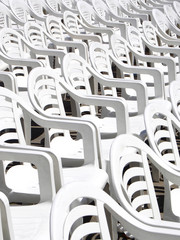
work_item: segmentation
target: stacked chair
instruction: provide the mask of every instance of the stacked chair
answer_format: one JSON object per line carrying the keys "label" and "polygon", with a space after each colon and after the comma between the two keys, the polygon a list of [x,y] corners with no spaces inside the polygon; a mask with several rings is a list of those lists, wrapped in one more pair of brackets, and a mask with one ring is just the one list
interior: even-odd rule
{"label": "stacked chair", "polygon": [[[180,158],[179,154],[180,120],[180,76],[180,39],[180,5],[179,1],[151,0],[39,0],[0,0],[0,161],[0,239],[5,240],[87,240],[99,239],[108,240],[135,239],[159,240],[180,239],[180,210],[179,206],[180,192]],[[162,202],[156,188],[157,184],[163,189]]]}

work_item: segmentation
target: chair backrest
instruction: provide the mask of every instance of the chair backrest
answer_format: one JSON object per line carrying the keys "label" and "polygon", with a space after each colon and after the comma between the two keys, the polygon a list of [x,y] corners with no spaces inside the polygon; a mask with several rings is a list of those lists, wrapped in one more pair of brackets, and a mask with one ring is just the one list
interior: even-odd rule
{"label": "chair backrest", "polygon": [[25,24],[28,21],[30,12],[28,7],[26,3],[26,2],[20,0],[16,1],[14,0],[9,0],[9,5],[11,10],[17,18]]}
{"label": "chair backrest", "polygon": [[[107,77],[112,78],[113,78],[113,74],[112,65],[107,47],[100,43],[95,43],[95,42],[91,44],[89,49],[89,53],[91,64],[96,71],[101,74]],[[101,85],[101,91],[103,95],[117,96],[117,90],[114,88],[110,88]]]}
{"label": "chair backrest", "polygon": [[[155,239],[153,240],[166,239],[164,240],[173,239],[173,240],[178,239],[179,235],[179,230],[174,230],[173,228],[155,227],[145,224],[135,218],[125,210],[106,193],[102,190],[96,187],[89,184],[76,182],[78,183],[69,184],[61,188],[57,194],[53,202],[50,219],[50,235],[52,240],[56,240],[61,239],[61,240],[76,239],[83,239],[83,237],[88,237],[89,235],[94,238],[98,237],[103,240],[109,240],[113,239],[110,233],[109,227],[111,227],[108,221],[106,213],[109,213],[111,217],[120,223],[122,227],[122,231],[129,236],[141,240],[147,239],[148,240]],[[90,199],[94,203],[91,205],[84,204],[78,205],[78,199],[83,197]],[[84,225],[81,220],[82,218],[88,216],[92,221],[87,221]],[[116,227],[112,229],[116,232]]]}
{"label": "chair backrest", "polygon": [[75,34],[79,34],[83,31],[81,23],[81,21],[78,17],[77,15],[72,12],[67,10],[67,11],[64,12],[63,17],[64,24],[67,28],[69,30],[73,33]]}
{"label": "chair backrest", "polygon": [[[26,145],[26,141],[25,139],[24,132],[23,127],[24,129],[23,117],[24,119],[22,110],[18,104],[18,102],[7,97],[1,96],[1,101],[0,108],[1,116],[2,116],[0,120],[1,124],[1,126],[0,131],[1,129],[0,144],[2,145],[5,143],[12,143],[17,144]],[[8,118],[8,122],[7,120]]]}
{"label": "chair backrest", "polygon": [[156,27],[149,21],[143,21],[142,25],[143,27],[143,32],[145,37],[149,43],[155,46],[162,46],[166,45],[161,39],[159,36],[160,35],[161,37],[161,35],[158,31]]}
{"label": "chair backrest", "polygon": [[[89,70],[91,67],[86,61],[77,55],[72,53],[73,54],[69,53],[64,57],[62,66],[63,74],[64,77],[67,82],[76,92],[76,94],[87,95],[92,95],[91,83],[92,79],[91,80],[92,75],[90,71]],[[91,105],[89,106],[82,104],[80,104],[76,102],[76,107],[77,115],[80,116],[84,115],[89,113],[93,115],[96,115],[96,111],[94,106]]]}
{"label": "chair backrest", "polygon": [[130,1],[132,5],[139,9],[145,9],[144,6],[143,7],[140,0],[132,0]]}
{"label": "chair backrest", "polygon": [[32,45],[36,47],[47,48],[48,44],[48,42],[47,38],[44,33],[45,31],[39,24],[30,22],[27,22],[24,27],[24,33],[26,38]]}
{"label": "chair backrest", "polygon": [[52,15],[48,15],[46,19],[46,27],[47,31],[51,36],[54,39],[58,41],[59,39],[59,41],[63,41],[65,37],[64,38],[64,33],[62,25],[62,23],[59,18],[56,17]]}
{"label": "chair backrest", "polygon": [[107,0],[105,1],[107,5],[111,12],[112,12],[117,15],[121,17],[123,17],[125,14],[124,15],[122,11],[118,0]]}
{"label": "chair backrest", "polygon": [[27,3],[30,9],[32,17],[36,19],[36,20],[40,22],[39,23],[43,25],[45,21],[47,15],[48,15],[46,6],[44,1],[42,0],[37,1],[35,0],[27,0]]}
{"label": "chair backrest", "polygon": [[10,8],[9,10],[10,7],[8,7],[2,3],[0,1],[0,28],[8,27],[15,28],[19,28],[19,26],[23,26],[24,22],[23,20],[17,17],[17,15],[12,12]]}
{"label": "chair backrest", "polygon": [[171,113],[170,104],[166,101],[163,101],[159,102],[154,102],[150,104],[146,107],[144,115],[145,123],[148,139],[150,145],[156,153],[164,159],[164,161],[180,166],[180,160],[178,146],[176,139],[177,134],[180,130],[180,124],[177,118]]}
{"label": "chair backrest", "polygon": [[173,5],[174,9],[179,17],[180,17],[180,5],[179,1],[173,1]]}
{"label": "chair backrest", "polygon": [[[106,193],[95,187],[93,191],[91,184],[76,183],[71,184],[67,187],[63,187],[57,194],[55,199],[54,199],[51,211],[50,224],[50,231],[51,239],[55,240],[59,239],[63,240],[72,239],[82,239],[89,235],[99,236],[102,240],[111,240],[110,231],[105,213],[106,209],[113,207],[117,203],[106,194]],[[82,194],[87,196],[87,200],[94,201],[94,205],[84,204],[78,204],[78,198],[82,196]],[[82,218],[88,216],[93,219],[91,221],[87,221],[84,225],[82,219]],[[73,190],[72,194],[69,193]],[[94,190],[94,195],[92,194]]]}
{"label": "chair backrest", "polygon": [[177,37],[175,33],[173,31],[170,23],[166,15],[161,10],[157,9],[153,9],[152,11],[152,15],[153,19],[152,18],[153,23],[158,29],[159,31],[164,37],[176,39]]}
{"label": "chair backrest", "polygon": [[173,6],[171,5],[166,5],[168,4],[164,5],[164,12],[169,20],[174,26],[175,27],[179,29],[180,31],[180,18],[177,14],[173,8]]}
{"label": "chair backrest", "polygon": [[[30,52],[25,43],[26,39],[19,33],[11,28],[3,28],[0,32],[1,32],[0,37],[0,48],[4,55],[14,59],[30,59],[31,57]],[[13,72],[17,79],[17,87],[22,89],[26,89],[27,87],[27,83],[28,67],[24,66],[21,66],[21,64],[18,64],[18,60],[16,64],[9,64],[8,68],[10,72]]]}
{"label": "chair backrest", "polygon": [[108,7],[103,0],[92,0],[92,4],[95,10],[102,18],[103,19],[107,21],[112,21],[111,15],[109,10]]}
{"label": "chair backrest", "polygon": [[171,103],[172,105],[172,109],[173,113],[180,122],[180,85],[179,81],[172,81],[170,84],[169,89],[170,94],[169,92],[169,94]]}
{"label": "chair backrest", "polygon": [[46,4],[48,4],[49,7],[53,9],[52,10],[58,13],[62,13],[61,5],[59,0],[45,0]]}
{"label": "chair backrest", "polygon": [[[129,44],[125,39],[121,37],[116,35],[112,35],[110,40],[110,44],[112,52],[117,59],[119,61],[123,64],[126,64],[130,66],[132,65],[131,57],[131,52],[128,46]],[[120,76],[126,79],[134,79],[134,78],[133,74],[129,73],[130,74],[126,73],[123,74],[123,70],[121,73],[122,75]]]}
{"label": "chair backrest", "polygon": [[[137,52],[139,54],[148,57],[148,55],[146,52],[146,43],[142,34],[138,29],[133,26],[128,26],[127,32],[128,38],[128,40],[130,44],[133,48],[133,50]],[[158,63],[158,61],[154,61],[150,66],[161,69],[163,73],[164,77],[164,84],[166,88],[165,92],[165,96],[169,97],[168,96],[167,89],[169,85],[170,82],[177,78],[177,76],[178,70],[176,70],[175,63],[174,59],[172,58],[173,65],[174,65],[173,70],[170,70],[170,65],[166,64]],[[135,62],[137,65],[148,66],[148,61],[145,62],[137,59],[139,58],[135,57]],[[153,53],[151,52],[150,51],[150,55],[154,56],[158,56],[158,53],[154,51]],[[162,61],[163,63],[163,58],[161,55],[158,57],[162,57]],[[169,58],[171,57],[169,56],[168,56]],[[172,76],[171,74],[172,72]]]}
{"label": "chair backrest", "polygon": [[122,7],[128,11],[134,11],[131,6],[130,1],[131,0],[125,1],[127,0],[122,0],[120,1],[119,2],[119,3]]}
{"label": "chair backrest", "polygon": [[146,218],[161,219],[160,212],[151,175],[149,163],[149,159],[153,158],[155,155],[156,159],[158,158],[149,147],[143,142],[139,138],[132,135],[125,134],[123,135],[119,135],[113,142],[111,147],[110,156],[110,174],[112,193],[117,201],[129,212],[134,215],[139,219]]}
{"label": "chair backrest", "polygon": [[[24,26],[24,33],[25,37],[30,44],[36,48],[38,48],[38,47],[42,49],[48,49],[49,45],[51,42],[48,37],[48,34],[44,28],[37,23],[36,22],[32,22],[28,21]],[[40,60],[44,65],[48,67],[52,65],[51,64],[50,59],[48,55],[38,55],[37,53],[36,58],[36,59]]]}
{"label": "chair backrest", "polygon": [[144,46],[142,40],[141,36],[142,36],[140,31],[138,30],[140,29],[138,29],[133,26],[128,26],[127,31],[128,40],[130,44],[133,48],[133,49],[139,53],[144,54],[145,54]]}
{"label": "chair backrest", "polygon": [[92,5],[87,2],[80,0],[77,2],[77,6],[80,16],[86,25],[87,24],[89,26],[94,26],[99,27],[97,26],[102,26],[102,25],[99,20],[97,16],[97,12],[96,14],[95,10]]}
{"label": "chair backrest", "polygon": [[78,14],[77,5],[77,0],[63,0],[59,1],[61,2],[61,7],[63,12],[67,10],[68,10],[76,14]]}
{"label": "chair backrest", "polygon": [[[61,79],[57,74],[55,70],[48,68],[41,67],[36,69],[29,74],[28,81],[28,90],[30,99],[34,108],[42,115],[44,115],[48,117],[66,117],[66,113],[64,104],[63,99],[64,101],[64,93],[65,91],[58,82],[62,80]],[[46,138],[46,145],[48,145],[48,147],[53,140],[53,139],[59,136],[64,137],[69,137],[70,139],[70,134],[68,130],[55,129],[49,129],[48,134],[48,138]]]}
{"label": "chair backrest", "polygon": [[[91,44],[89,50],[90,60],[92,65],[95,70],[103,76],[108,79],[116,78],[120,81],[126,79],[132,81],[136,79],[131,71],[125,71],[131,69],[132,63],[131,65],[130,53],[128,48],[128,44],[125,39],[120,36],[112,35],[110,44],[113,51],[107,49],[103,44],[99,43],[96,44],[94,43]],[[101,90],[103,94],[108,95],[117,96],[121,96],[127,100],[133,100],[128,102],[130,108],[128,108],[130,115],[136,115],[139,113],[144,111],[143,107],[139,105],[137,101],[138,97],[134,90],[127,87],[121,88],[119,91],[119,88],[108,88],[105,86],[101,86]],[[150,94],[146,96],[148,97],[152,94],[154,95],[155,90],[152,90]],[[122,65],[118,66],[119,62]],[[113,56],[112,52],[114,53],[115,57]],[[137,79],[141,80],[141,77]],[[125,70],[124,68],[125,65]],[[133,110],[132,108],[133,105]]]}

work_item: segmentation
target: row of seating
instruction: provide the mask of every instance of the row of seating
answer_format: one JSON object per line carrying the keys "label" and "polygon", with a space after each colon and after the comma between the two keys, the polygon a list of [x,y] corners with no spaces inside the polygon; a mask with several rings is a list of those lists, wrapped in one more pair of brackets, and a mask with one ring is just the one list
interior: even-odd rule
{"label": "row of seating", "polygon": [[[171,11],[178,10],[178,2],[130,1],[93,0],[89,1],[48,0],[36,1],[32,0],[6,1],[1,0],[0,5],[0,58],[2,62],[0,76],[2,87],[0,87],[0,144],[1,159],[0,214],[1,218],[0,239],[44,239],[82,239],[88,235],[98,233],[101,239],[117,239],[119,233],[124,233],[127,238],[144,239],[178,239],[180,235],[178,196],[179,192],[179,166],[178,133],[180,128],[179,107],[179,37],[178,32],[168,18]],[[163,214],[160,210],[153,181],[159,181],[163,177],[164,185],[164,195]],[[44,142],[39,146],[32,143],[32,127],[35,123],[38,129],[43,129]],[[67,115],[67,103],[71,110],[71,116]],[[173,35],[167,35],[173,29]]]}

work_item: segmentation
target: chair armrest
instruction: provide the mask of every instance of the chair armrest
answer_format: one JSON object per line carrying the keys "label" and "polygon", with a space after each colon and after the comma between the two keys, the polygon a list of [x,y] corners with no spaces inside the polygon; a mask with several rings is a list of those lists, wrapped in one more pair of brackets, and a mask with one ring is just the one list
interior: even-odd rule
{"label": "chair armrest", "polygon": [[75,130],[79,132],[82,136],[84,149],[84,155],[85,159],[84,160],[84,164],[91,164],[96,166],[100,166],[101,158],[99,161],[98,156],[98,151],[96,143],[97,141],[97,134],[99,134],[97,130],[95,125],[92,122],[83,120],[78,118],[66,117],[63,118],[59,117],[53,117],[47,116],[45,117],[35,112],[34,111],[32,116],[28,110],[28,115],[30,114],[31,119],[37,123],[39,125],[45,128],[64,129],[71,130]]}
{"label": "chair armrest", "polygon": [[[156,52],[165,53],[171,53],[179,56],[180,54],[180,49],[177,47],[172,47],[160,46],[156,46],[152,45],[148,42],[149,41],[143,38],[143,41],[146,46],[151,50]],[[168,44],[174,44],[174,42],[168,41]],[[180,45],[180,42],[179,43]]]}
{"label": "chair armrest", "polygon": [[32,49],[31,47],[32,52],[36,54],[38,54],[50,56],[56,56],[60,58],[62,60],[65,54],[64,52],[59,50],[53,49],[37,48],[33,47]]}
{"label": "chair armrest", "polygon": [[120,29],[120,30],[122,37],[126,38],[126,24],[124,23],[119,22],[107,21],[103,19],[99,16],[98,17],[99,21],[105,25],[105,26],[113,28],[117,28]]}
{"label": "chair armrest", "polygon": [[161,38],[163,42],[169,45],[175,45],[179,46],[180,44],[180,43],[179,39],[175,39],[171,37],[167,38],[168,37],[163,35],[158,31],[156,31],[156,34]]}
{"label": "chair armrest", "polygon": [[176,65],[175,61],[171,57],[161,56],[147,55],[143,55],[139,53],[138,52],[133,50],[132,47],[130,47],[132,51],[134,56],[138,59],[145,62],[157,63],[161,63],[167,65],[168,69],[169,82],[174,81],[172,80],[176,80]]}
{"label": "chair armrest", "polygon": [[148,14],[147,13],[145,14],[140,13],[136,13],[128,11],[123,7],[121,5],[122,12],[123,12],[127,15],[131,17],[138,18],[136,19],[141,19],[142,21],[147,20],[148,20]]}
{"label": "chair armrest", "polygon": [[85,24],[83,23],[85,22],[79,21],[80,23],[86,31],[97,33],[104,33],[109,35],[110,37],[113,33],[113,30],[109,29],[108,29],[105,27],[99,27],[101,26],[98,27],[90,25],[89,26]]}
{"label": "chair armrest", "polygon": [[102,41],[100,36],[87,34],[78,34],[71,32],[64,24],[63,28],[68,34],[72,39],[76,39],[87,40],[91,40],[96,42],[100,42]]}
{"label": "chair armrest", "polygon": [[138,114],[143,114],[145,108],[148,102],[147,95],[147,87],[142,81],[138,80],[134,81],[135,80],[131,80],[116,78],[106,78],[101,75],[102,74],[95,73],[97,74],[92,73],[94,77],[97,82],[104,86],[118,88],[122,88],[124,89],[129,88],[135,90],[137,98]]}
{"label": "chair armrest", "polygon": [[18,93],[17,85],[15,81],[14,75],[10,72],[0,71],[0,81],[2,81],[4,85],[4,87],[14,92]]}
{"label": "chair armrest", "polygon": [[111,11],[111,14],[115,20],[129,23],[133,26],[136,27],[138,27],[137,19],[136,19],[132,17],[121,17],[115,14]]}
{"label": "chair armrest", "polygon": [[52,160],[49,155],[41,151],[23,150],[18,149],[14,149],[10,146],[5,149],[3,148],[0,149],[1,160],[6,159],[4,160],[12,161],[16,161],[24,163],[30,163],[35,165],[38,171],[39,182],[40,188],[40,200],[43,201],[52,201],[53,197],[55,196],[54,177],[53,167]]}
{"label": "chair armrest", "polygon": [[4,61],[6,63],[10,65],[17,65],[24,66],[28,66],[33,68],[42,66],[42,63],[39,61],[35,59],[27,59],[23,58],[25,59],[19,58],[13,58],[6,55],[1,52],[0,55],[0,59]]}
{"label": "chair armrest", "polygon": [[83,42],[69,41],[58,41],[52,38],[51,37],[51,42],[55,44],[57,46],[71,47],[79,50],[80,56],[81,56],[85,59],[87,59],[87,53],[88,51],[87,44]]}
{"label": "chair armrest", "polygon": [[55,183],[56,192],[64,185],[64,181],[62,173],[62,164],[60,158],[60,156],[57,156],[57,153],[54,153],[52,149],[44,147],[38,147],[30,145],[26,145],[12,144],[10,147],[9,144],[5,144],[0,146],[1,148],[9,150],[8,149],[10,148],[19,151],[30,150],[34,152],[34,151],[41,152],[41,151],[49,155],[52,160],[53,164],[54,175]]}
{"label": "chair armrest", "polygon": [[111,54],[111,56],[110,54],[111,59],[117,67],[123,71],[130,73],[137,74],[148,74],[152,76],[153,76],[154,80],[155,96],[157,98],[164,98],[164,83],[163,74],[160,70],[150,67],[134,66],[130,66],[119,61]]}
{"label": "chair armrest", "polygon": [[145,9],[141,9],[137,7],[133,4],[131,4],[132,9],[139,13],[146,14],[151,16],[152,14],[152,10]]}
{"label": "chair armrest", "polygon": [[[45,117],[39,114],[35,111],[33,110],[31,105],[24,101],[21,97],[9,90],[4,88],[0,88],[0,92],[1,96],[5,96],[15,100],[22,109],[24,114],[25,120],[30,119],[37,123],[38,125],[48,129],[50,128],[59,129],[64,129],[75,130],[79,131],[86,140],[85,141],[85,150],[88,152],[85,152],[85,164],[90,164],[95,166],[99,166],[98,158],[97,141],[97,130],[95,125],[89,121],[86,121],[74,118],[74,119],[66,117],[63,118],[59,117],[51,119],[50,117]],[[25,125],[25,136],[27,131],[29,134],[29,129],[26,128],[29,127],[29,124],[27,124],[27,127]],[[39,71],[39,69],[36,70]],[[91,144],[88,143],[91,142]]]}
{"label": "chair armrest", "polygon": [[10,239],[15,240],[15,238],[12,225],[12,221],[11,216],[9,203],[8,199],[4,193],[0,192],[0,206],[1,218],[2,232],[2,234],[0,230],[0,235],[1,239]]}
{"label": "chair armrest", "polygon": [[117,131],[117,135],[118,134],[124,133],[129,131],[129,128],[127,104],[124,98],[107,96],[99,95],[83,95],[77,94],[76,90],[74,90],[74,88],[64,81],[61,81],[60,84],[76,102],[89,105],[99,106],[110,107],[114,109],[116,114]]}

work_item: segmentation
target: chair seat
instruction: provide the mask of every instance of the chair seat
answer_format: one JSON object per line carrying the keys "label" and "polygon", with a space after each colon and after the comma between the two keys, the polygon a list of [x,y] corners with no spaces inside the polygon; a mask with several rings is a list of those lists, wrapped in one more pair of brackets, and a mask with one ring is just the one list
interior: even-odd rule
{"label": "chair seat", "polygon": [[[39,189],[38,174],[36,169],[34,168],[29,164],[24,164],[26,165],[19,165],[12,167],[9,169],[7,174],[6,175],[6,182],[8,186],[9,187],[13,189],[13,191],[18,192],[30,194],[39,194]],[[101,188],[104,188],[108,180],[108,176],[106,172],[105,171],[95,167],[87,165],[88,166],[68,168],[63,168],[64,184],[69,184],[69,183],[82,181],[83,182],[91,182],[91,183],[96,185]]]}
{"label": "chair seat", "polygon": [[108,181],[108,176],[106,172],[104,170],[93,167],[87,166],[88,167],[83,166],[85,167],[73,168],[65,168],[63,169],[64,177],[64,181],[65,185],[70,183],[77,182],[88,182],[98,187],[103,189]]}
{"label": "chair seat", "polygon": [[78,166],[83,164],[84,162],[84,154],[83,143],[82,139],[76,140],[71,139],[70,137],[66,138],[62,137],[55,137],[51,142],[50,144],[52,149],[59,155],[57,156],[61,156],[63,166]]}
{"label": "chair seat", "polygon": [[117,132],[116,122],[116,118],[114,117],[106,117],[101,119],[101,118],[96,117],[92,115],[85,115],[81,118],[87,119],[85,120],[89,120],[93,122],[94,122],[99,129],[101,134],[101,138],[103,139],[104,138],[111,138],[116,136]]}
{"label": "chair seat", "polygon": [[51,203],[47,203],[47,202],[42,204],[27,206],[14,206],[10,208],[11,212],[13,227],[14,232],[15,236],[15,239],[20,240],[50,240],[49,231],[49,219],[50,215]]}
{"label": "chair seat", "polygon": [[23,165],[17,165],[10,168],[7,172],[5,176],[6,178],[6,183],[9,188],[13,189],[14,192],[29,193],[35,194],[39,194],[39,186],[37,170],[30,165],[31,164],[25,164]]}
{"label": "chair seat", "polygon": [[132,117],[129,118],[130,130],[130,132],[137,135],[143,137],[141,136],[146,136],[145,131],[145,126],[143,116],[143,114],[139,115]]}

